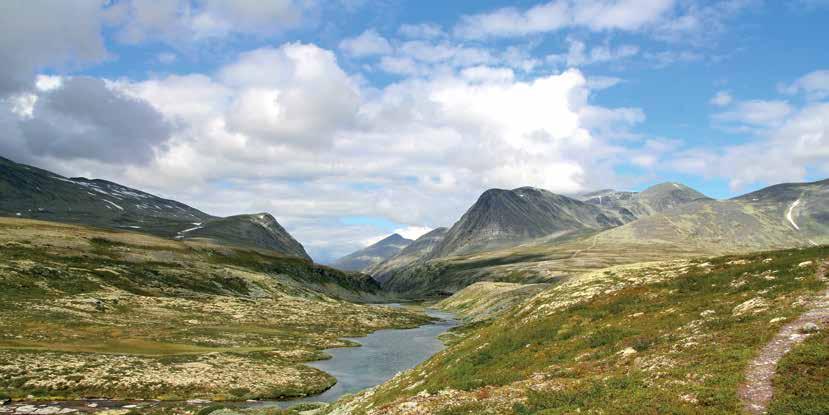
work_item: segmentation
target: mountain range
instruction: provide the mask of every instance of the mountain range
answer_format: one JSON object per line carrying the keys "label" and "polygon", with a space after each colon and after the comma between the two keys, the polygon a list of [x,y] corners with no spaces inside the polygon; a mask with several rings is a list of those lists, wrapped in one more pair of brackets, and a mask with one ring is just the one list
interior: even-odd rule
{"label": "mountain range", "polygon": [[240,215],[223,218],[213,216],[182,203],[160,197],[115,183],[97,179],[93,180],[80,177],[69,178],[31,166],[22,164],[0,157],[0,215],[7,216],[88,225],[105,228],[128,230],[182,240],[201,239],[223,244],[264,249],[311,260],[304,248],[270,215],[265,213]]}
{"label": "mountain range", "polygon": [[416,296],[451,293],[475,282],[485,280],[528,283],[553,281],[567,275],[614,264],[661,259],[674,256],[744,252],[788,247],[817,245],[829,242],[829,180],[815,182],[780,184],[728,200],[716,200],[680,183],[661,183],[640,192],[606,190],[568,197],[540,189],[524,187],[511,190],[492,189],[483,193],[476,202],[451,228],[429,237],[428,249],[417,253],[405,251],[366,270],[388,290]]}

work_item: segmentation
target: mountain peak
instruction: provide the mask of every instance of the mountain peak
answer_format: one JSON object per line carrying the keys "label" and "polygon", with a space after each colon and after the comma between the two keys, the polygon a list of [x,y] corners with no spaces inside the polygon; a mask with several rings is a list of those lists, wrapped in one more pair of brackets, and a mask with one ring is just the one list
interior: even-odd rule
{"label": "mountain peak", "polygon": [[413,241],[405,238],[397,233],[394,233],[377,242],[343,257],[335,261],[332,265],[336,268],[349,271],[363,271],[388,259],[396,255],[411,244]]}

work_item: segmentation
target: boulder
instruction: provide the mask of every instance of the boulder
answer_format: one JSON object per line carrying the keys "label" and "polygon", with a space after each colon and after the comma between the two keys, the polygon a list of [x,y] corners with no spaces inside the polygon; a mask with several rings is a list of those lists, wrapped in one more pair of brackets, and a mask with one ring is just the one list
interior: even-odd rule
{"label": "boulder", "polygon": [[818,332],[820,328],[817,324],[810,322],[805,324],[800,328],[800,332],[803,333],[814,333]]}

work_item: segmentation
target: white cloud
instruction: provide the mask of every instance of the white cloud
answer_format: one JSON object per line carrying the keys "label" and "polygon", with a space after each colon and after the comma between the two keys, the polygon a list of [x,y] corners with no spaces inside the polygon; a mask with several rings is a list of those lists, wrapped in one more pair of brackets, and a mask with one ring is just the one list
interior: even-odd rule
{"label": "white cloud", "polygon": [[639,47],[634,45],[624,45],[614,48],[607,44],[596,46],[588,50],[586,44],[580,40],[572,39],[568,39],[569,48],[567,54],[555,54],[546,56],[546,60],[551,63],[558,64],[562,63],[572,67],[589,65],[599,63],[620,61],[634,56],[639,53]]}
{"label": "white cloud", "polygon": [[422,23],[420,24],[405,24],[401,25],[398,31],[402,35],[408,38],[415,39],[432,39],[442,37],[444,37],[446,34],[441,27],[433,23]]}
{"label": "white cloud", "polygon": [[759,138],[744,144],[708,150],[697,149],[678,154],[666,163],[673,168],[707,177],[719,177],[727,179],[731,187],[736,190],[759,183],[765,184],[804,180],[808,175],[810,167],[821,174],[829,176],[829,103],[815,103],[793,112],[790,116],[771,129],[764,129],[757,132]]}
{"label": "white cloud", "polygon": [[732,103],[733,99],[732,95],[727,91],[719,91],[710,99],[710,104],[719,107],[723,107],[727,106]]}
{"label": "white cloud", "polygon": [[781,92],[792,95],[799,93],[805,94],[809,99],[816,100],[820,100],[829,97],[829,70],[817,70],[803,76],[790,84],[784,84],[779,87]]}
{"label": "white cloud", "polygon": [[194,42],[223,38],[234,34],[258,36],[267,36],[276,34],[295,27],[301,22],[304,14],[313,6],[313,2],[298,0],[170,0],[161,2],[148,0],[123,0],[107,6],[105,10],[107,22],[117,28],[117,38],[123,43],[136,44],[151,40],[163,41],[175,47],[185,47]]}
{"label": "white cloud", "polygon": [[392,48],[388,40],[381,36],[375,30],[371,29],[365,31],[358,36],[351,38],[346,38],[339,43],[339,47],[349,55],[357,57],[362,57],[374,55],[383,55],[391,52]]}
{"label": "white cloud", "polygon": [[732,109],[713,115],[714,119],[718,121],[745,124],[749,126],[761,126],[763,127],[776,125],[782,122],[794,109],[785,101],[775,100],[768,101],[766,100],[750,100],[736,103]]}
{"label": "white cloud", "polygon": [[634,31],[663,20],[674,7],[674,0],[556,0],[523,10],[510,7],[480,14],[463,16],[454,29],[455,34],[461,37],[473,39],[481,39],[491,37],[513,37],[555,31],[568,27],[584,27],[594,31],[615,30]]}

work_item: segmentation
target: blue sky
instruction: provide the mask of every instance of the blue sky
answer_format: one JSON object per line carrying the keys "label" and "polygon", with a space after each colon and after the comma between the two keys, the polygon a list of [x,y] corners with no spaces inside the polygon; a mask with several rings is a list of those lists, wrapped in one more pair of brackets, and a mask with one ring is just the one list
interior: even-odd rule
{"label": "blue sky", "polygon": [[589,0],[442,2],[273,0],[63,1],[5,1],[0,18],[7,33],[0,42],[0,57],[11,64],[0,70],[1,123],[7,135],[0,143],[2,155],[67,174],[106,178],[179,199],[216,215],[268,210],[321,261],[327,261],[398,230],[410,238],[438,226],[450,226],[486,188],[531,185],[567,194],[607,187],[638,190],[662,181],[680,181],[712,196],[724,199],[781,181],[817,180],[829,176],[829,59],[824,39],[829,38],[829,2],[822,0]]}

